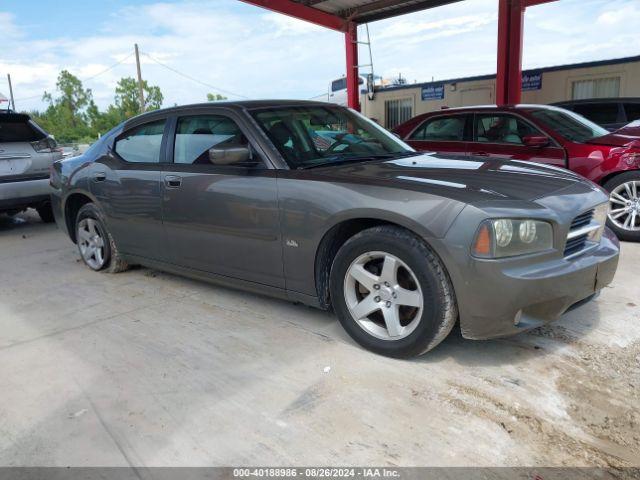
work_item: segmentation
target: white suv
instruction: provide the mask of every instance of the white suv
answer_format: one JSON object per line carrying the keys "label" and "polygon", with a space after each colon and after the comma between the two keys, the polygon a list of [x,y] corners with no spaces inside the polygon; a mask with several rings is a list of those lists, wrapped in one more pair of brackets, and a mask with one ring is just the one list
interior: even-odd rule
{"label": "white suv", "polygon": [[0,111],[0,213],[12,215],[31,207],[36,209],[44,222],[50,222],[54,221],[50,201],[49,170],[54,161],[62,158],[62,151],[57,146],[55,140],[25,114],[19,114],[8,111]]}

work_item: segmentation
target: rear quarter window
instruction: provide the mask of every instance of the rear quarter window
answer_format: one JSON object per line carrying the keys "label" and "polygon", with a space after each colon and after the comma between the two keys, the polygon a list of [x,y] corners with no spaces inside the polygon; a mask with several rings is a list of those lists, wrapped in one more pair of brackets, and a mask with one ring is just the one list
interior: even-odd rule
{"label": "rear quarter window", "polygon": [[139,126],[125,133],[115,141],[115,151],[121,158],[128,162],[135,163],[159,163],[165,123],[165,119]]}
{"label": "rear quarter window", "polygon": [[432,118],[426,121],[414,131],[409,140],[436,141],[462,141],[464,138],[464,133],[466,120],[466,116],[458,115],[459,116],[441,117]]}

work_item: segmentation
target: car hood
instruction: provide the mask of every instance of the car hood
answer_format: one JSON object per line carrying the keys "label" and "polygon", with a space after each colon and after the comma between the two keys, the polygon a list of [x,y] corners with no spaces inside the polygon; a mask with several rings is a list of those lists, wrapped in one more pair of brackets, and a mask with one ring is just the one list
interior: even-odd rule
{"label": "car hood", "polygon": [[423,154],[404,158],[325,167],[308,170],[313,177],[323,177],[324,181],[352,182],[421,191],[445,196],[469,203],[488,200],[521,200],[532,201],[549,195],[569,187],[583,186],[585,192],[599,188],[594,184],[571,172],[562,168],[529,162],[436,154]]}

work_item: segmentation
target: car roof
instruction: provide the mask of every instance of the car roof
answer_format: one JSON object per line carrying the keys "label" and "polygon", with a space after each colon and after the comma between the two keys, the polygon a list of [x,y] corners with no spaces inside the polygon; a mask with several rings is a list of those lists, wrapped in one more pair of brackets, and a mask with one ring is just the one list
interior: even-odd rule
{"label": "car roof", "polygon": [[177,106],[155,110],[138,115],[129,119],[125,123],[125,128],[135,124],[143,123],[148,120],[158,117],[163,117],[175,114],[215,108],[222,108],[236,110],[249,110],[265,108],[272,108],[302,106],[322,106],[340,108],[344,108],[336,104],[324,102],[304,100],[290,100],[272,99],[269,100],[220,101],[207,102]]}
{"label": "car roof", "polygon": [[424,117],[450,113],[461,113],[481,111],[491,111],[504,112],[524,110],[524,111],[537,110],[563,110],[562,108],[551,105],[537,104],[513,104],[504,106],[492,105],[482,105],[462,107],[458,107],[444,108],[440,110],[429,112],[419,115],[414,118],[424,118]]}
{"label": "car roof", "polygon": [[640,103],[640,97],[613,97],[609,98],[596,98],[573,100],[569,100],[558,102],[551,103],[553,105],[575,105],[579,104],[602,103]]}

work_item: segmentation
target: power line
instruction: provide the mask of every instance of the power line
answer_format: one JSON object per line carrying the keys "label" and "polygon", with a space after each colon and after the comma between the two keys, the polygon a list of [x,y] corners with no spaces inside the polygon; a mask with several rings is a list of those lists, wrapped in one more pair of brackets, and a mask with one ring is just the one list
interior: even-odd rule
{"label": "power line", "polygon": [[129,54],[119,61],[115,63],[109,67],[98,73],[81,81],[86,82],[95,78],[111,70],[117,66],[121,64],[131,57],[135,53],[129,53]]}
{"label": "power line", "polygon": [[192,81],[212,89],[232,96],[241,98],[245,99],[249,99],[249,97],[242,95],[226,90],[220,88],[197,79],[193,77],[163,63],[153,57],[145,52],[140,52],[144,55],[159,65],[179,75]]}
{"label": "power line", "polygon": [[[84,79],[79,80],[84,83],[94,79],[106,73],[127,60],[134,54],[130,53],[117,62],[96,74],[91,76]],[[40,98],[44,95],[42,94],[38,95],[33,96],[16,99],[16,101],[22,101],[29,100],[37,98]]]}

